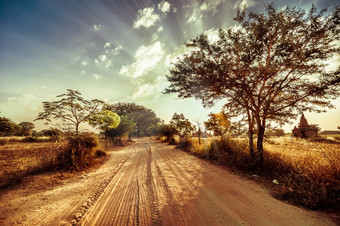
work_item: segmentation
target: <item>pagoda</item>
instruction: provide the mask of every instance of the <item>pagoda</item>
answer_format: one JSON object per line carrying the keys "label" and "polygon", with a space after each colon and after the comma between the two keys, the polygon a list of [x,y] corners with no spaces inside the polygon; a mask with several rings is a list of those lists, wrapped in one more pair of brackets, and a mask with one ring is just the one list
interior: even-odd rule
{"label": "pagoda", "polygon": [[307,138],[317,136],[318,132],[318,129],[314,126],[309,125],[306,118],[305,117],[303,113],[300,119],[300,122],[297,128],[296,125],[292,131],[292,132],[295,137],[303,138]]}

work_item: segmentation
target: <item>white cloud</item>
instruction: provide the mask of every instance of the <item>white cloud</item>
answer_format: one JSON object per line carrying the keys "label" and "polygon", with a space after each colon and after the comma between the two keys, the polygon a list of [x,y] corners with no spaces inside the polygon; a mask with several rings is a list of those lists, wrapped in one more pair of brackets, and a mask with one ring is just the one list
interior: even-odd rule
{"label": "white cloud", "polygon": [[140,77],[150,71],[154,69],[157,64],[162,58],[164,54],[164,52],[162,44],[158,41],[149,46],[145,46],[143,45],[138,48],[135,54],[135,58],[136,60],[133,64],[125,66],[122,66],[120,70],[120,74],[123,75],[134,78],[136,78]]}
{"label": "white cloud", "polygon": [[41,88],[44,89],[48,89],[45,85],[41,85]]}
{"label": "white cloud", "polygon": [[100,60],[95,59],[94,62],[97,64],[101,63],[98,61]]}
{"label": "white cloud", "polygon": [[153,96],[156,97],[157,95],[162,93],[168,85],[168,83],[165,76],[158,76],[155,80],[155,82],[153,83],[147,83],[139,86],[135,88],[135,91],[132,96],[133,99],[142,98]]}
{"label": "white cloud", "polygon": [[[189,19],[187,19],[187,23],[191,23],[195,22],[198,23],[202,23],[202,19],[205,14],[210,13],[213,15],[217,13],[218,11],[218,7],[220,4],[224,4],[222,0],[210,0],[212,1],[205,2],[198,6],[193,7],[193,10],[191,14],[188,13],[184,16]],[[189,5],[185,6],[184,7],[184,8],[188,8],[190,9]]]}
{"label": "white cloud", "polygon": [[163,31],[163,27],[161,25],[157,30],[157,32],[159,32]]}
{"label": "white cloud", "polygon": [[82,70],[81,73],[81,75],[85,75],[86,73],[86,71]]}
{"label": "white cloud", "polygon": [[101,55],[100,54],[99,59],[101,62],[105,62],[107,59],[106,55],[104,54],[105,55]]}
{"label": "white cloud", "polygon": [[142,26],[146,28],[149,28],[155,25],[155,24],[160,18],[158,14],[154,13],[154,8],[152,7],[148,7],[150,8],[145,8],[142,10],[140,10],[138,11],[137,20],[134,21],[133,27],[136,29],[140,28]]}
{"label": "white cloud", "polygon": [[212,29],[206,31],[205,33],[208,37],[208,40],[212,43],[213,43],[219,40],[219,36],[218,29],[216,29],[212,28]]}
{"label": "white cloud", "polygon": [[106,42],[104,46],[104,48],[109,48],[111,45],[111,43],[107,42]]}
{"label": "white cloud", "polygon": [[238,0],[234,3],[233,7],[234,9],[239,8],[240,10],[244,10],[243,9],[245,6],[247,7],[250,7],[256,4],[254,2],[253,0]]}
{"label": "white cloud", "polygon": [[123,48],[122,45],[119,45],[117,46],[113,49],[109,49],[104,52],[108,55],[112,55],[114,56],[119,54]]}
{"label": "white cloud", "polygon": [[93,74],[92,76],[97,80],[101,79],[102,77],[103,79],[103,76],[98,74]]}
{"label": "white cloud", "polygon": [[98,25],[94,24],[93,27],[94,32],[95,31],[99,31],[103,29],[105,27],[102,25]]}
{"label": "white cloud", "polygon": [[80,64],[83,66],[87,66],[88,64],[86,60],[85,60]]}
{"label": "white cloud", "polygon": [[166,13],[170,12],[170,5],[171,7],[170,3],[166,2],[167,1],[163,1],[158,4],[158,8],[161,12]]}

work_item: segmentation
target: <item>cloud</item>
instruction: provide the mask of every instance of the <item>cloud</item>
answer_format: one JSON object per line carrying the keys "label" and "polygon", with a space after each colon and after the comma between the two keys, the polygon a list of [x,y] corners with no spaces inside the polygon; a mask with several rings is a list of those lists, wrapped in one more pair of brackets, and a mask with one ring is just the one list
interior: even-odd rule
{"label": "cloud", "polygon": [[133,64],[125,66],[122,66],[120,70],[120,74],[123,75],[134,78],[136,78],[140,77],[150,71],[154,69],[157,64],[162,58],[164,54],[163,45],[158,41],[149,46],[145,46],[143,45],[138,48],[135,54],[135,58],[136,60]]}
{"label": "cloud", "polygon": [[88,64],[86,60],[85,60],[83,61],[82,61],[81,65],[83,66],[87,66]]}
{"label": "cloud", "polygon": [[81,73],[81,75],[85,75],[86,73],[86,71],[82,70]]}
{"label": "cloud", "polygon": [[41,88],[44,89],[48,89],[45,85],[41,85]]}
{"label": "cloud", "polygon": [[[188,13],[184,16],[189,19],[187,19],[187,23],[191,23],[195,22],[198,23],[202,23],[202,18],[207,15],[207,13],[214,15],[219,11],[218,8],[219,5],[224,3],[223,2],[222,0],[210,0],[212,1],[202,3],[200,6],[192,7],[194,8],[191,14]],[[185,8],[192,8],[188,5],[186,6],[183,7]]]}
{"label": "cloud", "polygon": [[219,36],[218,29],[216,29],[212,28],[212,29],[206,31],[205,33],[208,37],[208,40],[212,43],[213,43],[219,40]]}
{"label": "cloud", "polygon": [[170,5],[171,7],[170,3],[166,2],[167,1],[163,1],[158,4],[158,8],[161,12],[166,13],[170,12]]}
{"label": "cloud", "polygon": [[105,27],[102,25],[98,25],[94,24],[93,27],[94,32],[95,31],[99,31],[103,29]]}
{"label": "cloud", "polygon": [[105,54],[104,55],[100,55],[99,58],[99,60],[103,62],[107,60],[107,58]]}
{"label": "cloud", "polygon": [[138,10],[138,12],[137,19],[134,21],[133,28],[137,29],[141,27],[149,28],[155,25],[156,22],[161,19],[160,18],[159,15],[154,12],[154,8],[152,7],[148,7],[150,8],[145,8],[142,10]]}
{"label": "cloud", "polygon": [[104,46],[104,48],[109,48],[111,45],[111,43],[107,42],[106,42]]}
{"label": "cloud", "polygon": [[233,7],[234,9],[239,8],[241,10],[243,10],[245,6],[248,7],[250,7],[256,4],[255,3],[253,0],[238,0],[234,3]]}
{"label": "cloud", "polygon": [[114,48],[112,49],[107,49],[105,52],[105,54],[114,56],[119,54],[123,48],[122,45],[119,45]]}
{"label": "cloud", "polygon": [[103,79],[103,76],[98,74],[93,74],[92,76],[97,80],[101,79],[102,77]]}
{"label": "cloud", "polygon": [[165,76],[158,76],[155,80],[155,82],[153,83],[147,83],[139,86],[135,88],[135,92],[133,93],[132,98],[135,100],[141,98],[146,98],[151,96],[155,97],[162,93],[168,85],[168,83]]}

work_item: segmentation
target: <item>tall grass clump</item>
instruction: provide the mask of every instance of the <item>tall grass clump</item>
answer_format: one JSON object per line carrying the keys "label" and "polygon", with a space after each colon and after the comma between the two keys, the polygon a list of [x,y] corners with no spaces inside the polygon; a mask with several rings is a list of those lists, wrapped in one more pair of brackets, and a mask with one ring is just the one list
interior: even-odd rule
{"label": "tall grass clump", "polygon": [[75,170],[79,170],[88,167],[93,161],[95,157],[96,153],[95,149],[99,144],[98,138],[94,135],[89,133],[80,134],[75,136],[68,137],[68,143],[66,151],[60,156],[60,164],[62,168]]}

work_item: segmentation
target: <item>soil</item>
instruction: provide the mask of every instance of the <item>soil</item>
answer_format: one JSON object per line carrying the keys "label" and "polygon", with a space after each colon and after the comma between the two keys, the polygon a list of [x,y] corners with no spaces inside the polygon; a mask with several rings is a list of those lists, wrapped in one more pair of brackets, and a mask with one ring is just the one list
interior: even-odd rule
{"label": "soil", "polygon": [[131,145],[116,151],[109,152],[109,158],[102,166],[87,172],[79,173],[74,176],[67,173],[49,173],[27,177],[19,186],[5,189],[1,191],[0,200],[0,225],[11,225],[15,224],[30,225],[157,225],[338,225],[329,216],[321,213],[304,210],[273,198],[264,187],[251,180],[245,179],[233,173],[226,168],[215,165],[179,150],[171,146],[148,139],[139,139]]}

